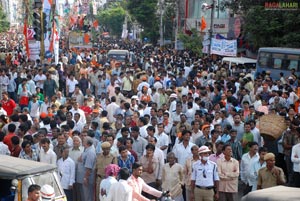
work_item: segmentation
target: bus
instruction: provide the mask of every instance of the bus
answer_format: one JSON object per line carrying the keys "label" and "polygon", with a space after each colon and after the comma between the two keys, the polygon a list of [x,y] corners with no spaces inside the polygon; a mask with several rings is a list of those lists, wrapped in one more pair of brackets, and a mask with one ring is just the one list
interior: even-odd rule
{"label": "bus", "polygon": [[271,72],[271,78],[277,80],[275,79],[280,79],[280,72],[284,72],[284,77],[289,76],[292,69],[295,69],[297,77],[299,74],[300,76],[300,49],[289,48],[273,47],[265,47],[259,49],[258,53],[256,69],[256,74],[264,71],[267,72],[267,71]]}

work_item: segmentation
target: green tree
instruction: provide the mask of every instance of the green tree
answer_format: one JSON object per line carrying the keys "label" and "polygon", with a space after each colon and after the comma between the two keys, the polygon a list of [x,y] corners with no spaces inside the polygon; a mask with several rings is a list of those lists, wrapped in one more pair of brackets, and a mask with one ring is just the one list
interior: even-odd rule
{"label": "green tree", "polygon": [[198,31],[194,28],[190,31],[192,32],[191,36],[190,36],[186,34],[180,33],[179,35],[179,39],[183,42],[185,49],[191,50],[194,54],[197,54],[197,56],[201,56],[202,54],[202,47],[203,49],[202,42],[202,38],[198,35]]}
{"label": "green tree", "polygon": [[0,7],[0,20],[1,18],[0,23],[0,32],[5,32],[9,30],[10,26],[10,24],[8,20],[7,21],[7,17],[5,13],[4,12],[2,7]]}
{"label": "green tree", "polygon": [[263,46],[268,47],[273,47],[277,46],[282,47],[300,47],[300,12],[298,11],[292,12],[273,10],[266,10],[261,6],[255,6],[250,9],[245,16],[244,32],[246,37],[255,48],[256,49]]}
{"label": "green tree", "polygon": [[[221,8],[229,8],[235,13],[242,15],[244,19],[243,32],[245,37],[253,48],[257,50],[259,48],[264,46],[267,47],[300,47],[300,10],[267,10],[264,8],[265,2],[271,2],[266,0],[226,0],[221,3]],[[273,2],[278,2],[278,0],[274,0]]]}
{"label": "green tree", "polygon": [[165,39],[169,39],[174,40],[174,21],[176,14],[174,9],[176,5],[172,2],[173,3],[169,3],[165,6],[165,10],[163,18],[164,30],[164,37]]}
{"label": "green tree", "polygon": [[156,43],[158,38],[159,38],[159,25],[157,13],[158,6],[158,0],[128,0],[127,4],[127,8],[130,14],[133,18],[137,20],[137,22],[141,25],[144,30],[142,34],[142,38],[147,37],[152,43]]}
{"label": "green tree", "polygon": [[115,36],[120,37],[122,33],[123,25],[126,13],[126,12],[120,4],[114,4],[107,8],[98,12],[97,18],[100,26],[104,27],[104,29],[110,32],[110,34]]}

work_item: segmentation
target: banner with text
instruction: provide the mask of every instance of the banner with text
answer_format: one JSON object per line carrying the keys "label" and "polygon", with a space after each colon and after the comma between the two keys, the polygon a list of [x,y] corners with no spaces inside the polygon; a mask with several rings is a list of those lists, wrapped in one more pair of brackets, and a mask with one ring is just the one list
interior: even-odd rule
{"label": "banner with text", "polygon": [[211,54],[215,54],[225,56],[236,56],[237,54],[237,42],[236,40],[232,40],[218,39],[212,38],[211,50]]}

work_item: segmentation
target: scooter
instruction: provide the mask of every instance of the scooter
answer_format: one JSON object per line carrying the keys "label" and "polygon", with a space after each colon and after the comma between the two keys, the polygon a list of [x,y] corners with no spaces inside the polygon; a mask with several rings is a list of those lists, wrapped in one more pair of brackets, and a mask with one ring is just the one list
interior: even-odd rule
{"label": "scooter", "polygon": [[175,201],[170,197],[170,193],[167,189],[167,191],[163,191],[161,197],[156,200],[158,201]]}

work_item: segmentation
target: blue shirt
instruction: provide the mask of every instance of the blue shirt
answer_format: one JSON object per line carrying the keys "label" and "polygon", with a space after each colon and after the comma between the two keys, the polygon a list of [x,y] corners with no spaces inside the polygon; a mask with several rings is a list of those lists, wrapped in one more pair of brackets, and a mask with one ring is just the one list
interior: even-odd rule
{"label": "blue shirt", "polygon": [[96,154],[95,149],[93,145],[89,146],[91,147],[86,148],[82,154],[82,159],[84,168],[87,169],[91,169],[92,171],[88,180],[90,184],[93,184],[94,178],[94,173],[96,161]]}
{"label": "blue shirt", "polygon": [[221,141],[225,143],[231,139],[231,136],[228,134],[223,134],[221,137]]}
{"label": "blue shirt", "polygon": [[122,156],[118,156],[117,161],[118,159],[118,165],[120,168],[124,168],[124,167],[128,169],[129,169],[130,172],[132,172],[132,165],[135,161],[134,157],[130,154],[131,155],[128,155],[126,160],[124,162],[121,157]]}

